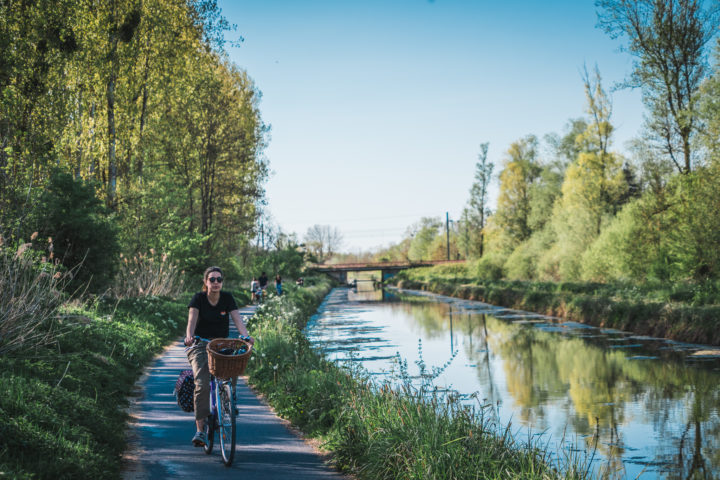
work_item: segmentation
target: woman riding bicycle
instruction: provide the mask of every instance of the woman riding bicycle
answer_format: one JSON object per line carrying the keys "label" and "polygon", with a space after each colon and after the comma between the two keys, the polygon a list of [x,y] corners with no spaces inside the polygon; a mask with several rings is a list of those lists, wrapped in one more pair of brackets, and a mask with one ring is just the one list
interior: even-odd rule
{"label": "woman riding bicycle", "polygon": [[[184,342],[185,346],[192,346],[195,342],[195,336],[211,339],[218,338],[227,338],[229,334],[229,320],[232,319],[240,335],[245,336],[249,335],[240,315],[236,302],[230,293],[222,291],[222,269],[214,266],[206,269],[204,273],[202,291],[195,294],[189,304],[188,322]],[[193,445],[197,447],[204,446],[207,440],[204,433],[205,420],[210,414],[210,377],[206,347],[207,343],[203,342],[202,348],[192,348],[186,352],[193,371],[195,384],[194,401],[196,432],[192,440]],[[250,343],[254,344],[254,339],[250,338]]]}

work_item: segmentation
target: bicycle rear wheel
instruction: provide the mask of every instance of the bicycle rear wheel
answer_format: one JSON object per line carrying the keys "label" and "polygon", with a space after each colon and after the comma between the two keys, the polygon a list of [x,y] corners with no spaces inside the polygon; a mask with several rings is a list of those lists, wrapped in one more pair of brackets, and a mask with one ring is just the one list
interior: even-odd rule
{"label": "bicycle rear wheel", "polygon": [[218,387],[218,423],[220,442],[223,459],[224,464],[229,467],[232,463],[234,458],[236,442],[236,416],[233,391],[231,384],[224,383]]}
{"label": "bicycle rear wheel", "polygon": [[203,449],[206,454],[211,454],[213,449],[214,443],[214,433],[216,429],[217,422],[215,414],[210,414],[206,419],[205,424],[204,431],[206,438],[206,443]]}

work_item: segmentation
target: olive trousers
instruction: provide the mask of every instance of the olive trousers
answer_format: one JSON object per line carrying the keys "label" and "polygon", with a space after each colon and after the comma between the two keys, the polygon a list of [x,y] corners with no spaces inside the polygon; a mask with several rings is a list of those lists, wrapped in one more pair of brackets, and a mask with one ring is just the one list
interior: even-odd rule
{"label": "olive trousers", "polygon": [[194,394],[194,410],[196,420],[203,420],[211,414],[210,403],[210,374],[208,365],[207,342],[201,341],[186,352],[193,371],[195,387]]}

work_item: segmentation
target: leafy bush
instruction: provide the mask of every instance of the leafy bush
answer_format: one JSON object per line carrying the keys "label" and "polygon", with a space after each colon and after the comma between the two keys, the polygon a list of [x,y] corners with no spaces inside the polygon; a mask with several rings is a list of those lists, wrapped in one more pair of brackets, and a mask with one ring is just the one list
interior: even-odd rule
{"label": "leafy bush", "polygon": [[495,253],[488,253],[478,260],[476,264],[476,274],[479,279],[490,280],[498,280],[504,277],[504,272],[503,266],[505,263],[507,257],[506,256]]}
{"label": "leafy bush", "polygon": [[[640,277],[644,273],[638,268],[641,266],[640,259],[636,257],[642,253],[638,250],[643,247],[634,244],[639,226],[637,222],[640,217],[639,212],[640,205],[636,202],[627,205],[582,255],[581,264],[582,275],[583,280],[600,281],[614,281]],[[646,262],[648,252],[642,257]]]}
{"label": "leafy bush", "polygon": [[87,285],[90,292],[100,292],[109,286],[117,269],[120,249],[117,239],[117,230],[109,211],[96,196],[93,184],[75,179],[70,174],[55,172],[51,177],[33,212],[34,222],[41,238],[52,237],[54,247],[53,256],[75,273],[67,287],[73,290]]}

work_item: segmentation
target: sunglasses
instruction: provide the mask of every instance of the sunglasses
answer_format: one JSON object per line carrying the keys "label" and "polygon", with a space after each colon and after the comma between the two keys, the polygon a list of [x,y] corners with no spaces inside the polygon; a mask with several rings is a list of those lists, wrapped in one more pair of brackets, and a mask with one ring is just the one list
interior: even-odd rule
{"label": "sunglasses", "polygon": [[211,283],[221,283],[223,282],[223,278],[221,277],[209,277],[208,280]]}

